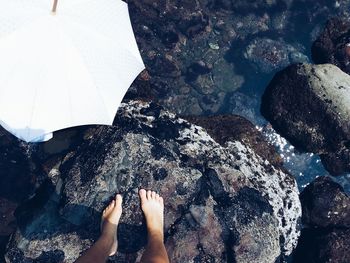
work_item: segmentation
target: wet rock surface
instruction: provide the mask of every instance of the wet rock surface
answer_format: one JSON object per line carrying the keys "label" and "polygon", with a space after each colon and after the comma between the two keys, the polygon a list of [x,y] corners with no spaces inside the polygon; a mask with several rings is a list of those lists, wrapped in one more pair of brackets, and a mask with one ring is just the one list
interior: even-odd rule
{"label": "wet rock surface", "polygon": [[140,258],[146,241],[146,230],[138,199],[137,190],[141,187],[158,191],[166,199],[165,212],[165,243],[172,262],[273,262],[290,254],[295,246],[299,235],[298,224],[301,214],[298,192],[294,179],[289,175],[256,154],[248,144],[231,139],[223,147],[210,137],[204,129],[177,117],[153,103],[132,101],[122,105],[115,121],[115,126],[91,128],[84,131],[82,143],[71,148],[64,158],[51,166],[46,184],[39,188],[36,195],[24,205],[17,209],[16,214],[20,219],[18,223],[19,227],[9,242],[6,257],[9,262],[62,262],[73,262],[81,252],[88,248],[99,235],[100,213],[115,193],[122,193],[124,197],[123,212],[118,232],[119,246],[119,253],[109,261],[114,262],[134,262]]}
{"label": "wet rock surface", "polygon": [[302,219],[303,223],[310,227],[321,227],[325,228],[327,227],[350,228],[350,198],[344,191],[341,186],[333,181],[328,177],[319,177],[303,190],[300,196],[303,209],[303,215]]}
{"label": "wet rock surface", "polygon": [[303,151],[311,152],[322,155],[322,160],[328,160],[330,158],[339,157],[336,162],[331,163],[327,161],[326,168],[332,173],[336,175],[350,171],[349,162],[349,154],[350,128],[349,124],[350,108],[350,76],[343,72],[336,66],[329,64],[320,65],[302,64],[294,64],[276,74],[268,86],[262,98],[261,112],[271,123],[276,130],[290,141],[295,146]]}
{"label": "wet rock surface", "polygon": [[343,18],[334,18],[328,21],[323,31],[320,35],[315,41],[312,46],[312,58],[315,63],[319,64],[330,63],[335,65],[342,69],[345,72],[349,74],[350,72],[350,21]]}
{"label": "wet rock surface", "polygon": [[200,126],[206,129],[206,130],[211,137],[221,145],[224,146],[227,142],[232,141],[240,141],[254,150],[256,154],[267,160],[272,164],[277,167],[282,168],[283,162],[281,158],[276,152],[275,148],[270,144],[266,140],[264,136],[260,133],[252,123],[240,116],[236,115],[218,115],[214,116],[205,117],[199,116],[184,116],[185,119],[192,123]]}
{"label": "wet rock surface", "polygon": [[348,252],[350,248],[350,241],[349,237],[350,231],[350,215],[350,197],[345,193],[341,186],[334,182],[328,177],[319,177],[308,186],[305,189],[301,194],[301,198],[303,213],[302,222],[307,226],[302,231],[294,259],[294,262],[350,262],[350,257]]}

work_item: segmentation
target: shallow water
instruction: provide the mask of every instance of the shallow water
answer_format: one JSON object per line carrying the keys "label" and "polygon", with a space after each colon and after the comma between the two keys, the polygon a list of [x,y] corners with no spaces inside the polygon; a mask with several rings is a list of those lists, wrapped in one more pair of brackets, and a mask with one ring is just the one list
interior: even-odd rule
{"label": "shallow water", "polygon": [[[274,131],[260,113],[260,99],[267,85],[275,73],[292,63],[301,62],[307,62],[312,63],[311,54],[311,47],[326,22],[330,17],[337,16],[349,17],[348,12],[350,6],[349,1],[290,1],[270,1],[284,4],[277,4],[260,12],[250,12],[246,10],[233,13],[239,18],[229,18],[223,23],[242,23],[242,27],[234,26],[238,36],[232,43],[229,50],[225,55],[225,61],[235,64],[235,75],[242,76],[244,80],[239,88],[233,91],[227,90],[224,101],[215,114],[238,114],[253,122],[257,127],[276,148],[284,160],[284,165],[296,179],[300,190],[318,176],[330,175],[323,167],[319,157],[311,153],[300,153],[283,138]],[[350,193],[350,174],[336,177],[336,181],[345,187],[346,191]],[[262,29],[254,21],[254,16],[266,18],[266,27]],[[256,56],[249,57],[249,47],[253,47]],[[276,49],[271,60],[271,54],[263,50],[263,49]],[[220,47],[212,47],[212,43],[208,43],[212,49]],[[247,25],[247,21],[251,21],[251,25]],[[291,6],[286,9],[285,4]],[[264,52],[268,53],[264,57]]]}

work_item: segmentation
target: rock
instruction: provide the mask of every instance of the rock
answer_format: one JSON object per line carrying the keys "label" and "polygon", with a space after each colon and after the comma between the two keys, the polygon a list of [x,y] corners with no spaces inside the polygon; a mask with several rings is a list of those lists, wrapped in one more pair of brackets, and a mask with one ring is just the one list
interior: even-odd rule
{"label": "rock", "polygon": [[274,29],[280,31],[285,30],[288,25],[288,21],[290,17],[291,14],[290,11],[284,11],[280,13],[278,13],[272,17],[272,25]]}
{"label": "rock", "polygon": [[[320,23],[333,16],[348,17],[349,4],[348,0],[332,2],[325,1],[285,0],[280,1],[272,0],[239,1],[227,0],[176,1],[154,0],[139,1],[135,0],[125,0],[129,5],[131,20],[139,48],[150,77],[147,84],[139,81],[133,85],[131,99],[144,98],[152,95],[154,101],[177,114],[193,115],[191,104],[195,105],[195,113],[199,115],[205,113],[214,114],[218,111],[225,114],[231,113],[227,103],[233,92],[239,89],[249,90],[253,89],[260,94],[260,90],[265,84],[269,74],[292,63],[308,61],[308,53],[305,48],[311,40],[310,32],[316,27],[320,28]],[[206,108],[207,95],[212,95],[217,98],[220,92],[220,99],[208,100],[210,105]],[[190,91],[184,94],[181,89],[185,84]],[[197,68],[199,62],[203,62],[205,66]],[[141,96],[135,96],[135,92],[139,91]]]}
{"label": "rock", "polygon": [[228,141],[224,147],[214,141],[204,129],[179,118],[153,103],[133,101],[121,105],[115,121],[115,126],[103,126],[87,129],[80,144],[71,148],[69,153],[60,161],[53,165],[48,175],[49,181],[38,192],[35,198],[46,202],[35,207],[39,202],[28,201],[28,205],[22,205],[16,213],[20,219],[18,231],[11,237],[6,254],[7,262],[29,262],[33,261],[72,262],[98,237],[100,213],[116,192],[122,193],[124,198],[123,213],[118,231],[119,251],[110,262],[134,262],[140,259],[146,240],[146,229],[137,194],[137,190],[141,187],[158,190],[165,200],[165,244],[172,262],[273,262],[290,254],[295,246],[299,235],[298,222],[302,214],[295,180],[287,173],[272,165],[266,160],[257,155],[252,148],[236,140]]}
{"label": "rock", "polygon": [[293,258],[293,263],[302,263],[306,262],[311,263],[334,262],[350,262],[349,250],[350,246],[350,238],[349,240],[350,231],[349,229],[343,230],[338,230],[338,229],[331,231],[327,230],[323,231],[312,229],[306,229],[302,231],[302,232],[296,252]]}
{"label": "rock", "polygon": [[198,61],[198,62],[193,63],[188,67],[186,77],[187,77],[187,81],[195,81],[199,75],[201,75],[208,74],[211,70],[211,66],[202,61]]}
{"label": "rock", "polygon": [[265,32],[269,30],[270,21],[270,17],[265,13],[260,15],[249,13],[250,14],[242,15],[235,15],[233,19],[233,25],[232,25],[234,30],[237,34],[236,38],[238,38],[244,40],[250,36],[256,34]]}
{"label": "rock", "polygon": [[346,194],[341,186],[327,177],[319,177],[305,188],[300,197],[302,203],[303,213],[302,219],[304,224],[310,227],[321,227],[325,228],[327,227],[350,228],[350,197]]}
{"label": "rock", "polygon": [[240,88],[244,83],[244,78],[242,75],[238,75],[237,72],[237,67],[235,67],[233,63],[229,63],[223,59],[218,59],[214,64],[213,71],[212,75],[213,77],[212,81],[214,81],[216,90],[220,90],[226,92],[233,92]]}
{"label": "rock", "polygon": [[[168,109],[180,114],[193,114],[192,109],[189,105],[194,104],[196,114],[208,113],[214,114],[224,105],[226,95],[243,86],[244,79],[233,63],[228,62],[224,57],[236,35],[234,28],[237,21],[230,15],[219,10],[214,11],[210,9],[210,0],[200,1],[155,1],[151,0],[143,1],[128,0],[131,19],[138,45],[149,75],[148,81],[138,79],[126,95],[127,99],[140,99],[150,98]],[[255,20],[250,23],[249,30],[257,32],[266,28],[267,20],[258,15]],[[190,91],[184,94],[181,89],[185,84]],[[239,21],[249,22],[249,18],[241,16]],[[209,100],[207,95],[216,98]],[[222,31],[213,30],[214,26]],[[219,22],[225,19],[225,23]]]}
{"label": "rock", "polygon": [[247,12],[261,11],[265,11],[269,8],[279,6],[277,7],[282,7],[290,1],[287,0],[280,1],[272,0],[262,0],[252,1],[234,0],[236,1],[228,0],[213,0],[209,2],[211,2],[211,6],[214,8],[222,9],[228,11],[228,10],[246,13]]}
{"label": "rock", "polygon": [[343,172],[349,170],[350,158],[350,149],[347,148],[340,151],[333,153],[329,153],[322,155],[320,155],[322,162],[322,163],[327,170],[334,175],[337,175],[345,173]]}
{"label": "rock", "polygon": [[[180,76],[181,74],[178,64],[172,57],[168,56],[158,56],[153,59],[148,61],[148,65],[150,66],[150,72],[152,75],[161,77],[166,78],[175,78]],[[163,69],[159,71],[155,69],[161,68]]]}
{"label": "rock", "polygon": [[265,118],[269,120],[276,131],[286,138],[295,146],[300,150],[320,154],[324,161],[326,156],[330,157],[335,155],[341,157],[335,167],[330,162],[326,167],[332,174],[336,175],[350,171],[349,159],[350,135],[350,77],[335,66],[330,64],[319,65],[303,64],[294,64],[276,74],[266,89],[262,98],[261,112]]}
{"label": "rock", "polygon": [[266,38],[256,38],[248,45],[244,53],[244,57],[251,62],[256,71],[260,71],[264,73],[270,73],[276,70],[281,69],[285,67],[291,63],[304,62],[308,62],[308,58],[295,48],[281,40],[274,40]]}
{"label": "rock", "polygon": [[3,198],[0,197],[0,262],[4,262],[4,260],[3,256],[5,252],[6,245],[10,236],[16,229],[16,220],[14,216],[14,212],[17,207],[18,204],[12,202],[7,199]]}
{"label": "rock", "polygon": [[344,191],[341,186],[334,182],[328,177],[319,177],[306,187],[301,194],[301,199],[303,210],[302,222],[307,226],[302,232],[294,258],[294,262],[316,262],[350,262],[350,256],[348,252],[350,248],[350,241],[349,237],[350,231],[350,197]]}
{"label": "rock", "polygon": [[14,203],[7,199],[0,197],[0,236],[8,236],[12,234],[16,228],[16,220],[14,216],[14,212],[18,205],[19,204]]}
{"label": "rock", "polygon": [[204,96],[199,102],[199,104],[201,108],[203,111],[203,113],[207,115],[211,113],[218,113],[225,99],[225,94],[224,92],[220,92],[217,94],[209,94]]}
{"label": "rock", "polygon": [[271,164],[277,167],[281,168],[283,164],[281,157],[276,153],[275,148],[266,141],[264,136],[260,133],[252,123],[240,116],[236,115],[218,115],[209,117],[201,116],[182,116],[190,122],[205,128],[209,135],[218,143],[223,146],[230,141],[238,141],[242,142],[246,145],[253,149],[255,153],[259,155],[264,159],[268,160]]}
{"label": "rock", "polygon": [[349,74],[350,72],[350,48],[346,45],[350,44],[350,21],[345,19],[337,18],[333,18],[328,21],[323,31],[320,35],[315,41],[312,46],[312,58],[315,63],[320,64],[330,63],[336,65],[345,72]]}
{"label": "rock", "polygon": [[31,159],[32,148],[29,145],[22,142],[1,127],[0,128],[0,262],[2,262],[2,257],[4,248],[9,237],[16,229],[17,225],[16,219],[14,213],[19,204],[34,194],[39,184],[45,179],[39,167],[34,163],[35,159],[33,155]]}
{"label": "rock", "polygon": [[161,89],[158,88],[160,87],[153,85],[151,88],[150,77],[149,73],[145,70],[141,72],[139,76],[137,77],[129,88],[123,99],[126,100],[137,100],[135,99],[143,100],[147,100],[151,101],[155,100],[155,95],[157,94],[161,94],[163,95],[168,92],[167,87],[168,86],[164,83],[161,87]]}
{"label": "rock", "polygon": [[[0,163],[0,196],[14,202],[20,202],[24,200],[34,193],[36,183],[39,178],[34,176],[33,170],[35,169],[34,164],[30,160],[31,149],[28,145],[24,143],[2,128],[0,128],[0,156],[1,154]],[[18,194],[13,195],[13,191]]]}

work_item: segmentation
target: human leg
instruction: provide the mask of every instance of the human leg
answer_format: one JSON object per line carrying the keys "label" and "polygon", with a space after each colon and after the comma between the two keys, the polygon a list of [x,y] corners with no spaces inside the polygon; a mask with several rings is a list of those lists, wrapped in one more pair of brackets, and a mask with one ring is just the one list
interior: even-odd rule
{"label": "human leg", "polygon": [[76,263],[101,263],[106,262],[108,256],[114,255],[117,250],[117,241],[116,234],[117,228],[122,211],[122,196],[118,194],[115,198],[106,208],[103,212],[101,222],[101,235],[91,248],[84,252],[84,254],[76,260]]}
{"label": "human leg", "polygon": [[153,191],[146,191],[142,188],[139,192],[141,203],[141,207],[146,219],[147,230],[148,234],[148,241],[145,252],[142,256],[141,261],[143,263],[169,263],[168,256],[164,244],[164,232],[163,234],[164,215],[163,217],[164,207],[163,198],[161,197]]}

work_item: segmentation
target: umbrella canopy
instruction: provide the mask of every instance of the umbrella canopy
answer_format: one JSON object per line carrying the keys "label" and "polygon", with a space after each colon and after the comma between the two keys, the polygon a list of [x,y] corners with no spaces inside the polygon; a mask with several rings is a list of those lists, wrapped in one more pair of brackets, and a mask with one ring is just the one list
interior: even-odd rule
{"label": "umbrella canopy", "polygon": [[137,46],[130,21],[127,4],[119,0],[58,0],[0,0],[0,124],[6,129],[19,138],[29,142],[46,140],[52,137],[53,131],[75,126],[93,124],[111,125],[119,105],[127,90],[138,74],[145,68]]}

